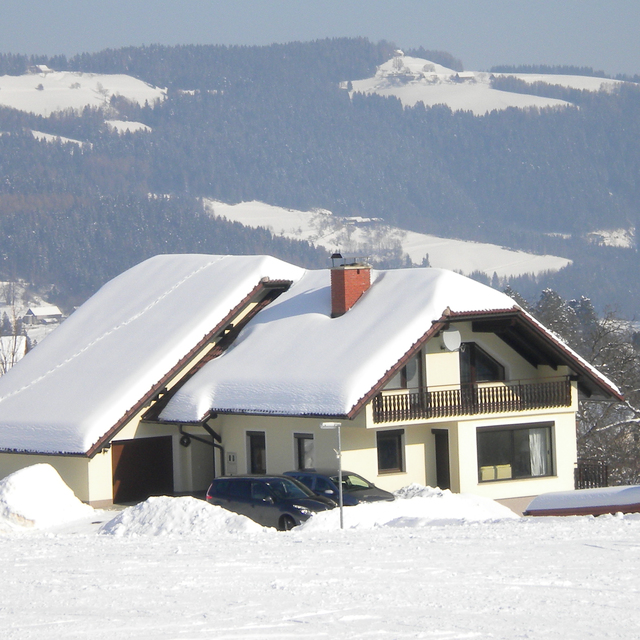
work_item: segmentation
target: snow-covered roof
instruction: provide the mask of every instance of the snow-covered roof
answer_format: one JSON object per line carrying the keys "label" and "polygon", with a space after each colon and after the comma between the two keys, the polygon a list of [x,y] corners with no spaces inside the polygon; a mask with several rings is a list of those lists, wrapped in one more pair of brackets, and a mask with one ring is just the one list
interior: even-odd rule
{"label": "snow-covered roof", "polygon": [[101,438],[209,332],[256,287],[262,278],[296,280],[303,275],[302,269],[270,257],[254,256],[162,255],[143,262],[110,281],[0,380],[0,449],[54,453],[85,453]]}
{"label": "snow-covered roof", "polygon": [[513,308],[514,301],[504,294],[454,272],[431,268],[372,271],[372,286],[345,315],[331,319],[330,270],[309,271],[289,289],[250,322],[229,350],[220,357],[208,363],[176,393],[160,416],[168,421],[199,421],[209,411],[263,413],[289,415],[346,415],[441,317],[446,309],[463,312]]}
{"label": "snow-covered roof", "polygon": [[30,307],[27,311],[25,315],[31,315],[39,317],[62,316],[61,310],[57,306],[53,305],[47,305],[45,306]]}
{"label": "snow-covered roof", "polygon": [[[90,454],[115,434],[128,418],[146,405],[169,380],[217,332],[221,332],[259,289],[287,281],[291,287],[255,314],[226,351],[203,366],[177,390],[160,415],[161,421],[198,422],[213,411],[282,415],[352,416],[407,354],[438,328],[443,316],[522,312],[508,296],[459,274],[435,268],[371,271],[372,285],[347,313],[331,319],[330,269],[306,270],[266,256],[163,255],[147,260],[109,282],[0,380],[0,450]],[[590,366],[572,357],[582,371]],[[547,332],[545,339],[557,340]]]}

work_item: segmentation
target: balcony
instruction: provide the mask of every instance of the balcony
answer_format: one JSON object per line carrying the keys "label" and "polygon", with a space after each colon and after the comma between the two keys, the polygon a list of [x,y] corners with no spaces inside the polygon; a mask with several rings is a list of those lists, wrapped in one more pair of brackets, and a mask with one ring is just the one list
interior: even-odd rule
{"label": "balcony", "polygon": [[487,414],[515,412],[571,406],[571,384],[568,378],[558,380],[539,382],[522,382],[487,384],[439,390],[435,389],[403,390],[378,394],[373,401],[373,423],[382,423],[457,417]]}

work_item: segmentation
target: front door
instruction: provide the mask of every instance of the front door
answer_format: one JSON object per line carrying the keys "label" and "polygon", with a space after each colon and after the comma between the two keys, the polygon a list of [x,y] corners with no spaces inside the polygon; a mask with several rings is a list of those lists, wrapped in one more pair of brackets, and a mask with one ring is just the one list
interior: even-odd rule
{"label": "front door", "polygon": [[449,450],[449,435],[447,429],[432,429],[435,439],[436,475],[436,482],[438,487],[443,490],[451,488],[450,475]]}

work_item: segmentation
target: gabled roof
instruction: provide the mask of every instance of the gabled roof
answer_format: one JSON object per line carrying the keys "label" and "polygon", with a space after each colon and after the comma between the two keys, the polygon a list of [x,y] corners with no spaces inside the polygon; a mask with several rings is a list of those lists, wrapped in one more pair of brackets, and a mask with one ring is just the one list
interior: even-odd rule
{"label": "gabled roof", "polygon": [[61,316],[62,314],[61,310],[57,306],[53,305],[48,305],[44,306],[30,307],[24,315],[32,315],[38,317]]}
{"label": "gabled roof", "polygon": [[[508,296],[463,276],[440,269],[409,269],[372,272],[372,286],[345,315],[331,319],[330,270],[308,271],[266,256],[164,255],[147,260],[109,282],[0,380],[0,450],[87,455],[95,453],[134,415],[156,399],[173,376],[186,374],[186,382],[173,388],[154,409],[165,422],[200,422],[212,412],[351,417],[374,395],[405,358],[452,321],[467,319],[480,322],[490,319],[523,317],[540,353],[549,348],[559,363],[567,363],[583,379],[606,394],[616,396],[616,387],[512,303]],[[253,316],[240,331],[241,322],[231,329],[228,323],[254,303]],[[205,365],[195,359],[210,341],[221,337]]]}
{"label": "gabled roof", "polygon": [[[174,395],[160,416],[161,421],[198,422],[212,412],[310,416],[352,417],[381,387],[401,361],[448,323],[456,314],[481,317],[485,315],[523,313],[508,296],[468,278],[449,271],[431,268],[372,271],[372,286],[345,315],[331,319],[330,270],[309,271],[287,291],[249,323],[229,350],[220,357],[208,363]],[[616,395],[616,388],[563,344],[561,351],[572,354],[571,362],[580,372],[587,371],[595,380],[597,376],[609,395]],[[545,329],[544,340],[551,344],[560,341]]]}
{"label": "gabled roof", "polygon": [[209,336],[224,329],[230,315],[265,279],[294,281],[303,275],[302,269],[270,257],[257,256],[162,255],[143,262],[109,282],[4,376],[0,377],[0,450],[52,453],[87,454],[159,390],[171,374]]}

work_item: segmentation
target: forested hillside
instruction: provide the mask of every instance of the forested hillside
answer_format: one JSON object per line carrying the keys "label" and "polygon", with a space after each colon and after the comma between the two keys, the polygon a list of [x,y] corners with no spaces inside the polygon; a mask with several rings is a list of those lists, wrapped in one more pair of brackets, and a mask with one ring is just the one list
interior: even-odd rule
{"label": "forested hillside", "polygon": [[[338,83],[371,76],[392,54],[394,45],[353,38],[261,47],[186,46],[129,48],[63,58],[0,56],[0,73],[20,74],[34,63],[87,72],[126,73],[169,90],[163,104],[139,106],[117,98],[110,101],[110,116],[145,123],[152,131],[121,135],[107,129],[104,114],[87,108],[83,114],[61,113],[45,118],[0,108],[0,146],[0,255],[5,275],[56,284],[63,296],[76,302],[114,274],[149,255],[163,251],[269,252],[301,264],[320,266],[327,263],[322,251],[203,217],[199,196],[232,203],[252,199],[300,209],[327,208],[341,215],[378,217],[403,228],[464,239],[480,240],[569,257],[575,264],[544,282],[522,279],[511,284],[532,297],[549,284],[568,298],[588,294],[599,308],[611,304],[630,317],[638,311],[638,256],[636,250],[594,246],[584,237],[588,231],[638,227],[640,192],[640,90],[631,83],[612,93],[563,92],[563,96],[577,107],[543,111],[511,109],[480,117],[441,106],[405,108],[395,99],[348,94]],[[82,145],[37,142],[27,131],[32,129],[91,143]],[[463,66],[450,55],[422,49],[418,53],[442,64]],[[537,86],[520,90],[562,93],[559,87]]]}

